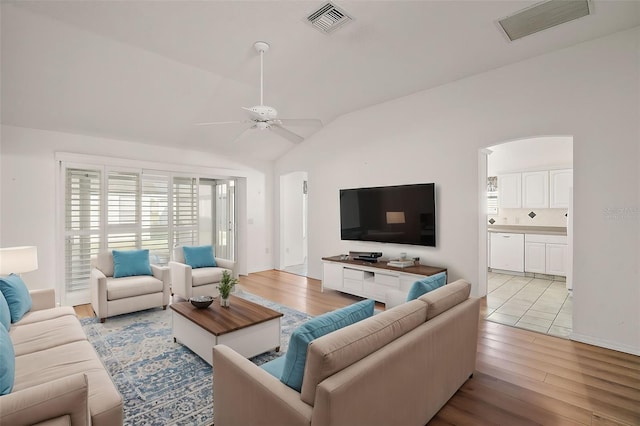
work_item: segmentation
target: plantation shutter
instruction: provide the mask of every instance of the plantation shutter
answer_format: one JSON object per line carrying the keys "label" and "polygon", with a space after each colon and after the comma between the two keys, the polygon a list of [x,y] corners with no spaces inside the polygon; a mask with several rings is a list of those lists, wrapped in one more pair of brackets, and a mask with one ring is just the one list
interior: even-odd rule
{"label": "plantation shutter", "polygon": [[198,243],[198,204],[197,179],[185,177],[173,177],[173,239],[174,245],[194,245]]}
{"label": "plantation shutter", "polygon": [[140,248],[140,174],[136,172],[131,172],[109,171],[107,177],[107,249],[125,250]]}
{"label": "plantation shutter", "polygon": [[65,272],[65,300],[81,299],[87,292],[89,288],[90,265],[91,257],[99,253],[101,245],[101,211],[102,207],[101,186],[101,169],[65,168]]}
{"label": "plantation shutter", "polygon": [[143,172],[142,179],[141,222],[142,227],[141,232],[141,248],[150,250],[151,263],[162,265],[167,265],[170,258],[169,220],[168,216],[169,212],[169,177],[165,175],[155,175],[151,173]]}

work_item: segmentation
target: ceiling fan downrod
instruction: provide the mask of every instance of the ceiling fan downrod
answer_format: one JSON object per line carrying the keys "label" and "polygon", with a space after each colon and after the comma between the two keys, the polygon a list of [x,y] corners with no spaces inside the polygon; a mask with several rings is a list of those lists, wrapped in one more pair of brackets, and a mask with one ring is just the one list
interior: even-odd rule
{"label": "ceiling fan downrod", "polygon": [[254,42],[254,47],[260,54],[260,71],[261,69],[260,78],[260,105],[263,106],[263,86],[264,88],[263,79],[263,57],[265,52],[269,50],[269,44],[265,42],[261,41]]}

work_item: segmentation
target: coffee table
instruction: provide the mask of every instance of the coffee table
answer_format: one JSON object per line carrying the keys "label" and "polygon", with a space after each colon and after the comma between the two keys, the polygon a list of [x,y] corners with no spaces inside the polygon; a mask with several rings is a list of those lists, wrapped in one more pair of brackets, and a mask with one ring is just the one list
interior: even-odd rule
{"label": "coffee table", "polygon": [[212,365],[212,347],[218,344],[225,344],[247,358],[272,350],[279,351],[281,335],[281,319],[283,314],[242,298],[231,295],[229,308],[220,307],[217,298],[207,309],[197,309],[189,302],[179,302],[170,305],[172,312],[172,333],[175,341],[183,344],[194,352],[207,362]]}

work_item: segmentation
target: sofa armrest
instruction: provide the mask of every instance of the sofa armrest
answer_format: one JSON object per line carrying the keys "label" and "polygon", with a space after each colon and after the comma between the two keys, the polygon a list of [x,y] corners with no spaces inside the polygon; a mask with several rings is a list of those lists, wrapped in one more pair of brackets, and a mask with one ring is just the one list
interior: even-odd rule
{"label": "sofa armrest", "polygon": [[170,280],[172,292],[186,299],[190,298],[192,294],[192,269],[189,265],[174,261],[170,261],[168,265],[170,270]]}
{"label": "sofa armrest", "polygon": [[55,295],[55,291],[53,288],[47,289],[29,290],[32,302],[32,306],[31,311],[36,311],[53,308],[56,306]]}
{"label": "sofa armrest", "polygon": [[97,316],[102,320],[108,316],[107,307],[107,279],[103,272],[96,268],[92,268],[90,275],[90,281],[91,301],[92,307]]}
{"label": "sofa armrest", "polygon": [[163,282],[163,306],[167,306],[169,304],[171,293],[171,288],[170,271],[168,266],[162,266],[151,264],[152,275]]}
{"label": "sofa armrest", "polygon": [[300,394],[282,383],[277,379],[230,348],[224,345],[216,345],[213,349],[213,363],[214,377],[213,384],[214,422],[215,426],[238,425],[310,425],[313,408],[300,399]]}
{"label": "sofa armrest", "polygon": [[65,416],[69,416],[72,426],[78,426],[90,425],[91,421],[88,405],[88,380],[85,374],[79,373],[0,396],[0,425],[30,425]]}
{"label": "sofa armrest", "polygon": [[236,263],[233,261],[226,259],[218,258],[216,257],[215,259],[217,266],[223,268],[228,269],[232,271],[232,277],[233,277],[237,278]]}

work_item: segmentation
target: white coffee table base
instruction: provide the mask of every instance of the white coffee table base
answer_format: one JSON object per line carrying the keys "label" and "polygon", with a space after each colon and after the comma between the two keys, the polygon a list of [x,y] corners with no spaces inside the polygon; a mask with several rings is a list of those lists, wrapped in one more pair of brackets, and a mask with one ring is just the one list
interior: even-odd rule
{"label": "white coffee table base", "polygon": [[174,340],[183,344],[212,366],[212,347],[218,344],[224,344],[232,348],[237,352],[247,358],[252,357],[271,350],[279,351],[281,332],[281,317],[253,325],[217,336],[209,332],[176,312],[172,311],[172,332]]}

